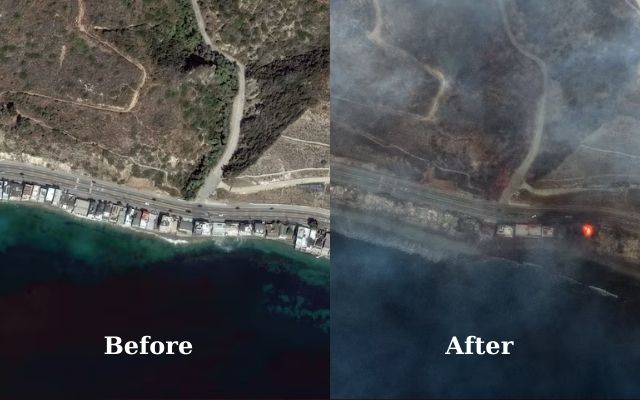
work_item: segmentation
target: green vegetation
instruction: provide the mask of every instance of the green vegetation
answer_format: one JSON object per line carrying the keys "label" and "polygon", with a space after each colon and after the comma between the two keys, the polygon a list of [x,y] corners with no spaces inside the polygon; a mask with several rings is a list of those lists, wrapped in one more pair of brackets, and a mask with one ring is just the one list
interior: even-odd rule
{"label": "green vegetation", "polygon": [[224,175],[228,177],[235,175],[255,162],[259,157],[279,136],[282,131],[302,114],[316,99],[328,70],[329,14],[327,1],[274,0],[270,1],[250,0],[201,0],[214,17],[217,32],[222,42],[231,45],[231,52],[246,64],[247,78],[256,80],[258,84],[257,98],[245,110],[255,110],[250,114],[245,114],[242,122],[240,143],[229,164],[225,166]]}
{"label": "green vegetation", "polygon": [[181,67],[190,55],[201,52],[204,47],[189,0],[177,0],[173,2],[149,2],[145,9],[144,20],[159,22],[154,28],[143,32],[151,56],[158,65],[168,67]]}
{"label": "green vegetation", "polygon": [[4,63],[10,60],[14,55],[15,50],[16,52],[16,46],[12,45],[4,45],[0,46],[0,62]]}
{"label": "green vegetation", "polygon": [[264,66],[250,66],[247,70],[247,76],[256,79],[260,86],[260,97],[261,103],[256,106],[257,112],[252,115],[245,116],[241,128],[242,136],[237,149],[230,161],[224,168],[224,177],[234,176],[254,163],[267,148],[275,142],[283,130],[300,116],[317,99],[318,87],[328,67],[328,49],[320,48],[315,50],[283,60],[279,60]]}
{"label": "green vegetation", "polygon": [[71,45],[71,48],[74,49],[80,53],[80,54],[85,55],[89,53],[90,49],[85,39],[78,34],[74,33],[73,32],[70,36],[69,40]]}
{"label": "green vegetation", "polygon": [[293,296],[282,294],[275,295],[274,290],[262,288],[266,295],[271,297],[269,300],[268,310],[273,313],[280,314],[299,320],[312,320],[318,328],[322,329],[323,332],[328,333],[330,328],[330,310],[327,308],[316,308],[310,301],[299,295]]}
{"label": "green vegetation", "polygon": [[209,0],[202,2],[219,15],[219,34],[223,42],[231,44],[238,49],[236,56],[246,61],[266,64],[278,59],[308,52],[319,43],[328,41],[329,25],[329,20],[328,4],[322,1],[276,0],[267,1],[255,0]]}
{"label": "green vegetation", "polygon": [[[138,31],[149,57],[164,73],[173,74],[177,72],[182,75],[181,83],[176,87],[165,88],[165,97],[177,103],[187,126],[197,132],[204,132],[207,152],[202,156],[190,174],[180,176],[180,182],[169,179],[180,187],[182,196],[186,198],[193,198],[203,183],[209,171],[215,164],[223,149],[228,134],[231,105],[237,90],[237,71],[234,63],[230,62],[222,55],[212,51],[204,44],[189,0],[176,0],[172,1],[145,1],[144,14],[139,20],[155,22],[152,28]],[[200,67],[211,69],[212,76],[203,78],[206,74]],[[132,7],[132,2],[123,0],[127,7]]]}
{"label": "green vegetation", "polygon": [[187,179],[182,189],[182,195],[186,198],[193,198],[204,182],[209,171],[215,164],[223,149],[228,133],[231,110],[231,104],[237,91],[237,80],[235,64],[231,63],[219,54],[211,52],[211,57],[206,58],[212,60],[215,70],[213,79],[206,84],[192,81],[184,82],[180,90],[181,96],[179,101],[184,117],[191,127],[197,131],[206,131],[206,141],[211,150],[201,158],[196,168]]}
{"label": "green vegetation", "polygon": [[[237,68],[223,56],[210,50],[203,41],[189,0],[116,0],[86,4],[85,22],[87,26],[100,25],[109,29],[91,32],[142,63],[147,71],[147,79],[140,97],[140,106],[135,109],[141,132],[131,132],[132,142],[145,141],[164,147],[170,158],[138,158],[140,154],[130,152],[129,144],[96,140],[119,154],[135,157],[136,161],[171,171],[166,177],[134,167],[133,175],[150,179],[157,185],[171,185],[186,198],[193,198],[220,156],[228,139],[231,106],[237,91]],[[328,15],[325,2],[299,2],[295,0],[276,0],[269,2],[249,0],[241,6],[239,1],[200,0],[206,16],[219,7],[225,19],[222,37],[233,49],[240,46],[251,51],[252,62],[247,67],[249,79],[257,78],[260,91],[255,114],[244,119],[240,151],[235,155],[234,168],[241,168],[253,162],[278,136],[280,132],[303,112],[314,98],[314,87],[308,83],[317,76],[318,66],[326,62],[314,59],[317,54],[329,55],[315,49],[328,47],[319,38],[328,38]],[[68,97],[94,102],[98,92],[121,103],[135,87],[141,74],[127,62],[77,31],[69,21],[75,17],[76,7],[69,7],[65,17],[49,28],[42,13],[26,13],[27,7],[19,6],[26,23],[0,28],[0,55],[0,65],[6,65],[2,86],[46,94],[61,93]],[[78,119],[61,112],[67,105],[50,103],[45,116],[28,113],[55,126],[61,126],[71,134],[89,138],[99,132],[107,138],[111,125],[104,131],[94,128],[102,122],[91,110],[77,109]],[[93,149],[86,146],[65,161],[79,164]],[[42,6],[61,15],[64,2],[54,1]],[[41,143],[23,143],[32,152],[45,150]],[[63,45],[66,55],[60,69],[56,66]],[[56,69],[57,79],[47,79],[44,72]],[[170,132],[182,132],[172,147]],[[27,100],[35,106],[47,102],[39,98]],[[227,29],[230,34],[235,29],[237,41],[228,40]],[[247,52],[241,49],[239,59],[247,58]],[[30,35],[43,41],[23,40]],[[20,25],[30,28],[18,32]],[[10,16],[14,9],[4,11]],[[99,64],[105,64],[103,68],[94,68]],[[86,170],[96,170],[95,164]],[[265,55],[257,61],[256,55]]]}

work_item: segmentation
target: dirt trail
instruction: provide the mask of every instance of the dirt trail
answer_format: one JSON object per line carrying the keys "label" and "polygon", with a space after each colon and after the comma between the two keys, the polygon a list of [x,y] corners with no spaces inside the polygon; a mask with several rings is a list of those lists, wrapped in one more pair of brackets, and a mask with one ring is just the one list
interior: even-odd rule
{"label": "dirt trail", "polygon": [[625,0],[625,1],[634,11],[640,15],[640,0],[634,0],[636,1],[630,0]]}
{"label": "dirt trail", "polygon": [[587,149],[591,151],[603,153],[607,154],[611,154],[623,157],[634,159],[640,159],[640,155],[631,154],[618,151],[604,149],[598,148],[583,144],[581,144],[580,147]]}
{"label": "dirt trail", "polygon": [[[54,97],[31,91],[9,90],[0,93],[1,96],[6,93],[21,94],[50,100],[67,104],[104,111],[122,113],[129,113],[138,103],[140,92],[146,82],[147,76],[147,71],[141,63],[119,50],[114,46],[89,33],[83,24],[83,20],[85,11],[84,0],[78,0],[78,14],[75,21],[78,30],[92,40],[106,47],[125,59],[141,71],[142,76],[140,81],[135,89],[129,104],[125,107],[103,104],[98,104],[86,103]],[[66,53],[66,46],[63,46],[59,60],[59,67],[61,67]]]}
{"label": "dirt trail", "polygon": [[517,42],[511,30],[506,11],[504,0],[499,0],[499,6],[503,24],[510,42],[519,52],[536,63],[541,70],[543,81],[542,93],[537,105],[537,111],[534,129],[534,134],[527,155],[520,165],[514,172],[511,177],[510,182],[503,192],[500,199],[500,203],[509,203],[513,195],[522,187],[525,182],[525,178],[529,170],[539,151],[545,123],[545,112],[548,82],[548,76],[546,63],[538,57],[525,49]]}
{"label": "dirt trail", "polygon": [[287,174],[299,172],[314,171],[321,171],[326,172],[330,171],[330,168],[313,168],[305,168],[290,170],[283,171],[258,175],[243,175],[236,177],[239,179],[243,179],[248,178],[248,179],[282,175]]}
{"label": "dirt trail", "polygon": [[293,141],[304,143],[312,145],[322,146],[326,147],[330,147],[330,145],[329,144],[320,142],[314,141],[305,140],[292,137],[285,135],[281,135],[282,138]]}
{"label": "dirt trail", "polygon": [[302,184],[320,183],[327,184],[330,182],[330,177],[326,176],[327,177],[318,177],[302,178],[275,182],[267,184],[241,187],[232,187],[227,190],[230,192],[236,194],[250,194],[268,190],[272,190],[277,189],[295,186]]}
{"label": "dirt trail", "polygon": [[199,31],[206,44],[213,50],[223,55],[228,59],[236,64],[238,69],[238,90],[233,102],[230,120],[229,137],[228,136],[224,152],[213,169],[209,173],[203,185],[196,196],[197,201],[206,201],[220,185],[222,180],[222,169],[229,162],[239,143],[241,119],[242,120],[245,98],[245,66],[234,57],[218,48],[213,42],[206,31],[206,26],[199,7],[197,0],[191,0]]}
{"label": "dirt trail", "polygon": [[625,192],[626,188],[595,187],[582,187],[560,188],[546,188],[542,189],[538,188],[534,188],[525,182],[521,187],[526,190],[535,195],[543,197],[564,195],[577,193],[590,192],[612,192],[616,193]]}
{"label": "dirt trail", "polygon": [[125,112],[130,112],[137,104],[141,90],[147,79],[147,72],[145,68],[141,63],[115,47],[108,42],[104,41],[88,32],[86,28],[83,24],[85,9],[84,0],[78,0],[78,15],[76,19],[76,23],[78,30],[93,40],[110,49],[138,68],[142,72],[142,77],[138,85],[135,89],[128,107],[107,106],[103,106],[112,109],[111,111]]}
{"label": "dirt trail", "polygon": [[438,80],[439,84],[438,90],[432,101],[432,103],[427,115],[420,118],[427,123],[435,120],[435,116],[438,110],[440,100],[449,86],[449,84],[444,75],[441,71],[427,64],[423,63],[414,56],[403,49],[387,43],[382,37],[381,33],[383,21],[382,18],[382,12],[380,4],[380,0],[373,0],[376,21],[374,29],[368,34],[368,38],[378,46],[401,55],[402,57],[407,58],[418,64],[422,68],[429,74]]}
{"label": "dirt trail", "polygon": [[[166,170],[156,167],[138,162],[134,157],[121,154],[110,149],[94,141],[89,141],[83,140],[63,130],[59,130],[60,133],[72,139],[80,145],[87,145],[96,147],[120,158],[126,159],[132,163],[137,165],[142,168],[155,170],[164,174],[165,184],[169,174]],[[52,131],[54,128],[45,122],[16,108],[16,112],[34,123]]]}
{"label": "dirt trail", "polygon": [[67,49],[66,45],[62,45],[59,57],[59,64],[58,71],[61,68],[64,61],[66,55]]}
{"label": "dirt trail", "polygon": [[152,28],[159,25],[159,23],[145,22],[139,23],[131,24],[124,26],[114,26],[108,27],[95,25],[92,27],[94,31],[119,31],[133,29],[145,26],[149,28]]}
{"label": "dirt trail", "polygon": [[[396,145],[388,144],[384,143],[382,140],[378,139],[373,136],[361,131],[355,131],[356,134],[361,136],[382,147],[391,148],[395,149],[413,158],[421,161],[428,165],[432,163],[428,160],[413,154],[409,152],[403,148]],[[433,163],[434,167],[439,170],[464,176],[466,180],[468,188],[479,189],[471,183],[471,178],[470,174],[465,172],[439,166],[437,163]]]}
{"label": "dirt trail", "polygon": [[[609,192],[619,192],[626,189],[622,189],[618,187],[598,186],[592,186],[580,187],[580,186],[564,188],[535,188],[523,181],[522,188],[538,196],[550,196],[577,193],[588,191]],[[636,160],[640,160],[640,155],[636,155],[617,151],[598,148],[583,144],[579,146],[589,151],[602,153],[610,155],[628,158]],[[619,174],[604,174],[600,175],[596,175],[579,178],[552,179],[540,180],[540,182],[556,182],[583,181],[597,177],[621,177],[625,175]],[[626,175],[628,177],[633,175]]]}

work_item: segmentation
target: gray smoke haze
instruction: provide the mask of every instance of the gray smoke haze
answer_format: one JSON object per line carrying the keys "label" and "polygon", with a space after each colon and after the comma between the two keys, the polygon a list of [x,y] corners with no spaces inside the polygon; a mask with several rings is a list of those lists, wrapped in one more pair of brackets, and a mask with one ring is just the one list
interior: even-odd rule
{"label": "gray smoke haze", "polygon": [[400,64],[389,64],[388,58],[398,54],[375,45],[367,37],[375,25],[375,13],[369,2],[344,2],[332,3],[331,57],[332,64],[338,66],[331,74],[332,98],[347,99],[357,103],[386,107],[408,112],[420,112],[418,100],[434,94],[437,86],[433,78],[424,74],[419,65],[413,62],[407,62]]}
{"label": "gray smoke haze", "polygon": [[[382,21],[378,30],[383,46],[370,36],[376,29],[376,8],[373,1],[334,1],[332,5],[332,98],[336,106],[332,116],[337,123],[333,137],[338,153],[355,142],[347,128],[361,129],[385,143],[404,142],[415,149],[418,157],[437,162],[446,167],[468,171],[479,184],[494,179],[500,168],[513,169],[524,159],[535,122],[536,102],[542,95],[542,75],[538,67],[510,43],[502,20],[498,1],[457,0],[453,1],[425,1],[400,0],[392,2],[380,1],[379,11]],[[508,20],[519,44],[546,62],[549,73],[544,129],[540,151],[531,169],[532,183],[552,172],[568,156],[575,151],[590,134],[622,117],[640,119],[640,45],[640,14],[624,1],[575,0],[569,1],[504,1]],[[454,152],[444,158],[442,152],[431,154],[424,140],[437,140],[448,135],[456,139],[475,135],[479,153],[484,153],[490,164],[477,166],[478,155],[463,155],[456,161]],[[604,163],[594,156],[593,174],[627,170],[629,175],[636,166],[628,164],[630,159],[610,157]],[[418,118],[427,114],[441,84],[424,66],[441,71],[447,83],[436,113],[437,123],[426,124]],[[640,148],[640,136],[626,132],[625,143],[616,140],[608,144],[616,150],[630,145]],[[368,151],[383,158],[389,155],[387,150],[368,142]],[[413,159],[419,170],[425,165]]]}
{"label": "gray smoke haze", "polygon": [[[383,247],[335,236],[332,263],[332,315],[331,352],[332,397],[337,398],[559,398],[637,397],[640,392],[636,369],[640,364],[640,321],[637,316],[637,302],[631,307],[624,307],[615,299],[551,273],[554,260],[549,258],[541,269],[503,260],[458,257],[454,260],[433,262]],[[514,340],[516,344],[513,355],[497,357],[477,356],[445,356],[444,352],[452,335],[464,338],[469,334],[495,340]]]}
{"label": "gray smoke haze", "polygon": [[[370,33],[376,30],[376,9],[371,1],[332,1],[332,154],[420,176],[426,164],[360,138],[358,131],[410,150],[414,155],[475,173],[481,185],[503,167],[513,170],[525,156],[534,125],[536,101],[544,94],[547,100],[541,150],[532,167],[531,183],[544,176],[563,177],[555,168],[586,176],[612,172],[638,176],[636,166],[628,157],[594,156],[580,145],[640,154],[640,11],[634,10],[632,0],[505,1],[508,20],[519,43],[546,63],[549,76],[547,92],[542,93],[542,75],[538,66],[514,47],[505,32],[498,1],[484,0],[379,1],[383,21],[378,30],[384,46],[371,39]],[[483,258],[443,257],[440,242],[426,238],[406,248],[389,237],[407,228],[401,221],[384,229],[335,220],[334,230],[362,240],[389,245],[422,254],[438,255],[437,261],[336,235],[332,261],[332,395],[337,398],[501,397],[506,398],[562,397],[567,398],[640,397],[640,328],[638,284],[566,253],[562,246],[524,256],[541,267]],[[443,354],[452,335],[474,335],[497,340],[516,340],[517,350],[511,358],[450,357]],[[434,145],[424,139],[439,135],[454,138],[474,134],[492,157],[485,170],[475,171],[462,152],[455,161],[433,151]],[[420,65],[425,64],[441,71],[450,85],[439,106],[437,124],[414,121],[427,113],[432,98],[438,94],[439,81]],[[620,295],[619,299],[599,294],[592,285]],[[563,277],[565,272],[583,283],[578,285]],[[577,150],[582,159],[571,156]]]}

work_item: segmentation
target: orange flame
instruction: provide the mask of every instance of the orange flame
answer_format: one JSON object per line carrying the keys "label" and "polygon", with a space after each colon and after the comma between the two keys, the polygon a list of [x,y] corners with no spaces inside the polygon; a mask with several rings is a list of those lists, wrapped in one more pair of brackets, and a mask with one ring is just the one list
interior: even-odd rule
{"label": "orange flame", "polygon": [[582,227],[582,233],[584,237],[588,238],[592,237],[595,232],[595,228],[590,224],[583,224]]}

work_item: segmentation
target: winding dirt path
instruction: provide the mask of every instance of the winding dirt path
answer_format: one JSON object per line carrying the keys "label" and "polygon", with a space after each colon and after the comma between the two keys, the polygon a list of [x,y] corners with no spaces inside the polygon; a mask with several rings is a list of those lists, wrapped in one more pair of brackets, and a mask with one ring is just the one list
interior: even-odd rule
{"label": "winding dirt path", "polygon": [[[129,113],[138,103],[140,92],[147,79],[147,72],[145,68],[141,63],[115,47],[109,43],[89,33],[83,23],[85,8],[84,0],[78,0],[78,14],[75,20],[77,29],[91,40],[96,42],[109,49],[125,59],[141,71],[142,75],[140,81],[134,90],[132,97],[128,105],[124,107],[105,104],[100,103],[96,104],[79,102],[77,101],[59,98],[31,91],[11,90],[7,90],[1,93],[0,96],[6,93],[21,94],[45,99],[57,102],[103,111],[121,113]],[[61,67],[66,50],[67,49],[63,46],[59,62]]]}
{"label": "winding dirt path", "polygon": [[500,199],[500,203],[509,203],[514,194],[526,183],[525,179],[531,165],[537,156],[539,151],[544,129],[545,119],[545,112],[548,82],[548,75],[546,63],[538,57],[528,51],[518,43],[513,34],[508,19],[505,7],[505,0],[499,0],[499,7],[504,27],[510,42],[516,49],[526,57],[535,62],[541,71],[543,80],[542,95],[538,101],[534,129],[534,133],[527,155],[520,165],[514,172],[511,177],[510,182],[503,192]]}
{"label": "winding dirt path", "polygon": [[422,117],[421,120],[428,122],[434,121],[439,107],[440,100],[448,88],[449,84],[444,75],[441,71],[427,64],[423,63],[414,56],[405,50],[388,43],[383,39],[381,34],[383,21],[382,18],[382,12],[380,4],[380,0],[373,0],[372,3],[374,6],[376,23],[373,30],[368,34],[368,38],[377,45],[388,51],[397,53],[403,57],[411,60],[417,64],[429,74],[438,80],[439,84],[438,90],[432,101],[432,103],[427,115]]}
{"label": "winding dirt path", "polygon": [[125,107],[109,106],[102,106],[111,109],[111,111],[125,112],[126,113],[131,111],[138,103],[140,93],[142,88],[146,82],[148,74],[144,66],[140,62],[121,51],[111,44],[95,36],[88,31],[83,23],[85,8],[84,0],[78,0],[78,15],[76,20],[77,29],[88,37],[113,51],[128,61],[141,71],[142,76],[140,81],[135,89],[129,104]]}
{"label": "winding dirt path", "polygon": [[223,153],[216,165],[210,172],[196,197],[197,201],[206,201],[220,185],[222,180],[223,167],[229,162],[239,143],[241,119],[242,120],[245,98],[245,66],[234,57],[218,48],[211,39],[206,30],[206,26],[197,0],[191,0],[192,7],[195,15],[199,31],[204,41],[211,49],[221,54],[237,65],[238,71],[238,90],[233,102],[230,120],[229,136]]}
{"label": "winding dirt path", "polygon": [[329,184],[330,180],[329,176],[324,177],[316,177],[302,178],[283,181],[280,181],[262,185],[257,185],[241,187],[230,187],[228,191],[235,194],[250,194],[259,192],[264,191],[277,189],[290,187],[299,185],[303,184],[320,183],[325,184]]}

